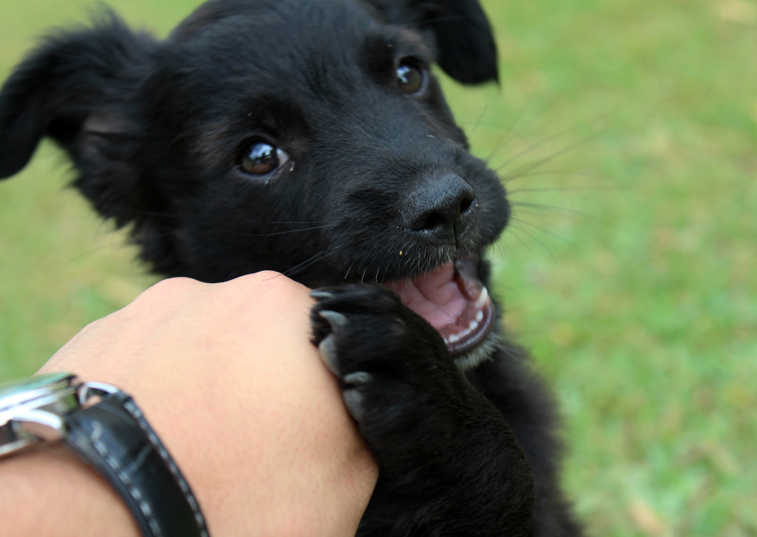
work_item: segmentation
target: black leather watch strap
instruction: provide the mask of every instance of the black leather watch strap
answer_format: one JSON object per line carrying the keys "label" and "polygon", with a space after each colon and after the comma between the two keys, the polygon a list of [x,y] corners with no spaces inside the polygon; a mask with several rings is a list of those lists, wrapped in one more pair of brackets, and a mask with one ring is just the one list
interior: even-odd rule
{"label": "black leather watch strap", "polygon": [[107,479],[123,499],[134,516],[143,535],[147,537],[208,537],[208,531],[198,503],[189,486],[175,463],[131,397],[120,391],[111,394],[103,395],[101,401],[93,406],[77,410],[65,416],[66,431],[63,442]]}

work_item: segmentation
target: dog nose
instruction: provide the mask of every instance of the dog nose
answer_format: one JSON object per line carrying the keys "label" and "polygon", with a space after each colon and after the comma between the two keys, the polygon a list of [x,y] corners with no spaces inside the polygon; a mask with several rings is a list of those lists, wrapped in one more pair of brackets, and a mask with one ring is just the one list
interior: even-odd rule
{"label": "dog nose", "polygon": [[458,235],[466,228],[470,215],[475,207],[475,192],[468,183],[459,176],[454,174],[446,174],[440,177],[435,177],[423,183],[413,192],[409,195],[404,217],[406,228],[413,233],[422,233],[438,241],[454,243]]}

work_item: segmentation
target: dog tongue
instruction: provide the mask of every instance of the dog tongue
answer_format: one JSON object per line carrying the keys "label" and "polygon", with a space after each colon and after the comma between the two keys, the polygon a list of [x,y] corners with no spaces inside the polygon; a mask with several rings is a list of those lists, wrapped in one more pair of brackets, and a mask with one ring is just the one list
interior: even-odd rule
{"label": "dog tongue", "polygon": [[451,262],[433,272],[419,277],[387,283],[386,285],[399,296],[404,304],[427,320],[433,327],[439,331],[444,327],[455,323],[466,308],[467,302],[455,277],[455,268]]}
{"label": "dog tongue", "polygon": [[486,288],[476,275],[477,260],[462,258],[453,263],[449,263],[430,273],[409,279],[386,283],[387,287],[398,294],[404,304],[423,317],[439,332],[453,356],[459,356],[474,348],[488,336],[494,326],[494,309]]}

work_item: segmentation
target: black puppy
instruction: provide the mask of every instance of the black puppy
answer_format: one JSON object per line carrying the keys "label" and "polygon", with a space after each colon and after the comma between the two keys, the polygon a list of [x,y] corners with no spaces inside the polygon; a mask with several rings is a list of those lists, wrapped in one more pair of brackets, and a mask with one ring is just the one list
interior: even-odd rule
{"label": "black puppy", "polygon": [[494,305],[486,289],[488,266],[481,256],[503,230],[510,214],[505,192],[495,173],[469,154],[465,135],[456,125],[429,67],[434,62],[460,82],[476,83],[497,79],[495,44],[486,18],[476,0],[211,0],[183,22],[165,42],[128,30],[114,15],[106,15],[94,27],[52,35],[15,70],[0,93],[0,178],[10,177],[26,165],[41,138],[48,135],[70,154],[78,174],[75,184],[102,215],[130,228],[143,258],[158,273],[216,282],[263,269],[280,271],[317,290],[312,319],[314,338],[328,367],[340,378],[345,402],[380,465],[380,479],[358,533],[362,535],[579,536],[558,486],[554,412],[547,393],[526,367],[523,351],[504,340]]}

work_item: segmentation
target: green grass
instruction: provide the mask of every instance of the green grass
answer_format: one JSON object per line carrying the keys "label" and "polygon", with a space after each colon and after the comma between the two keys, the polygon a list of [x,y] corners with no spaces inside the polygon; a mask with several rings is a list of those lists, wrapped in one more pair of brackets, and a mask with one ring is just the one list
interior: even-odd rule
{"label": "green grass", "polygon": [[[505,321],[533,352],[536,365],[554,383],[565,417],[566,484],[592,536],[646,536],[743,537],[757,534],[757,217],[757,4],[750,0],[596,0],[513,2],[490,0],[486,5],[497,32],[501,55],[501,88],[464,89],[447,82],[447,92],[459,120],[472,134],[473,146],[506,174],[518,217],[510,232],[492,252],[498,289],[509,307]],[[132,259],[134,253],[65,186],[69,176],[64,158],[47,145],[23,174],[0,185],[0,378],[29,373],[86,323],[123,306],[152,281]],[[39,0],[0,3],[0,78],[5,76],[44,27],[86,19],[86,1]],[[124,0],[112,3],[132,23],[164,34],[197,2]],[[532,170],[527,165],[555,157]]]}

